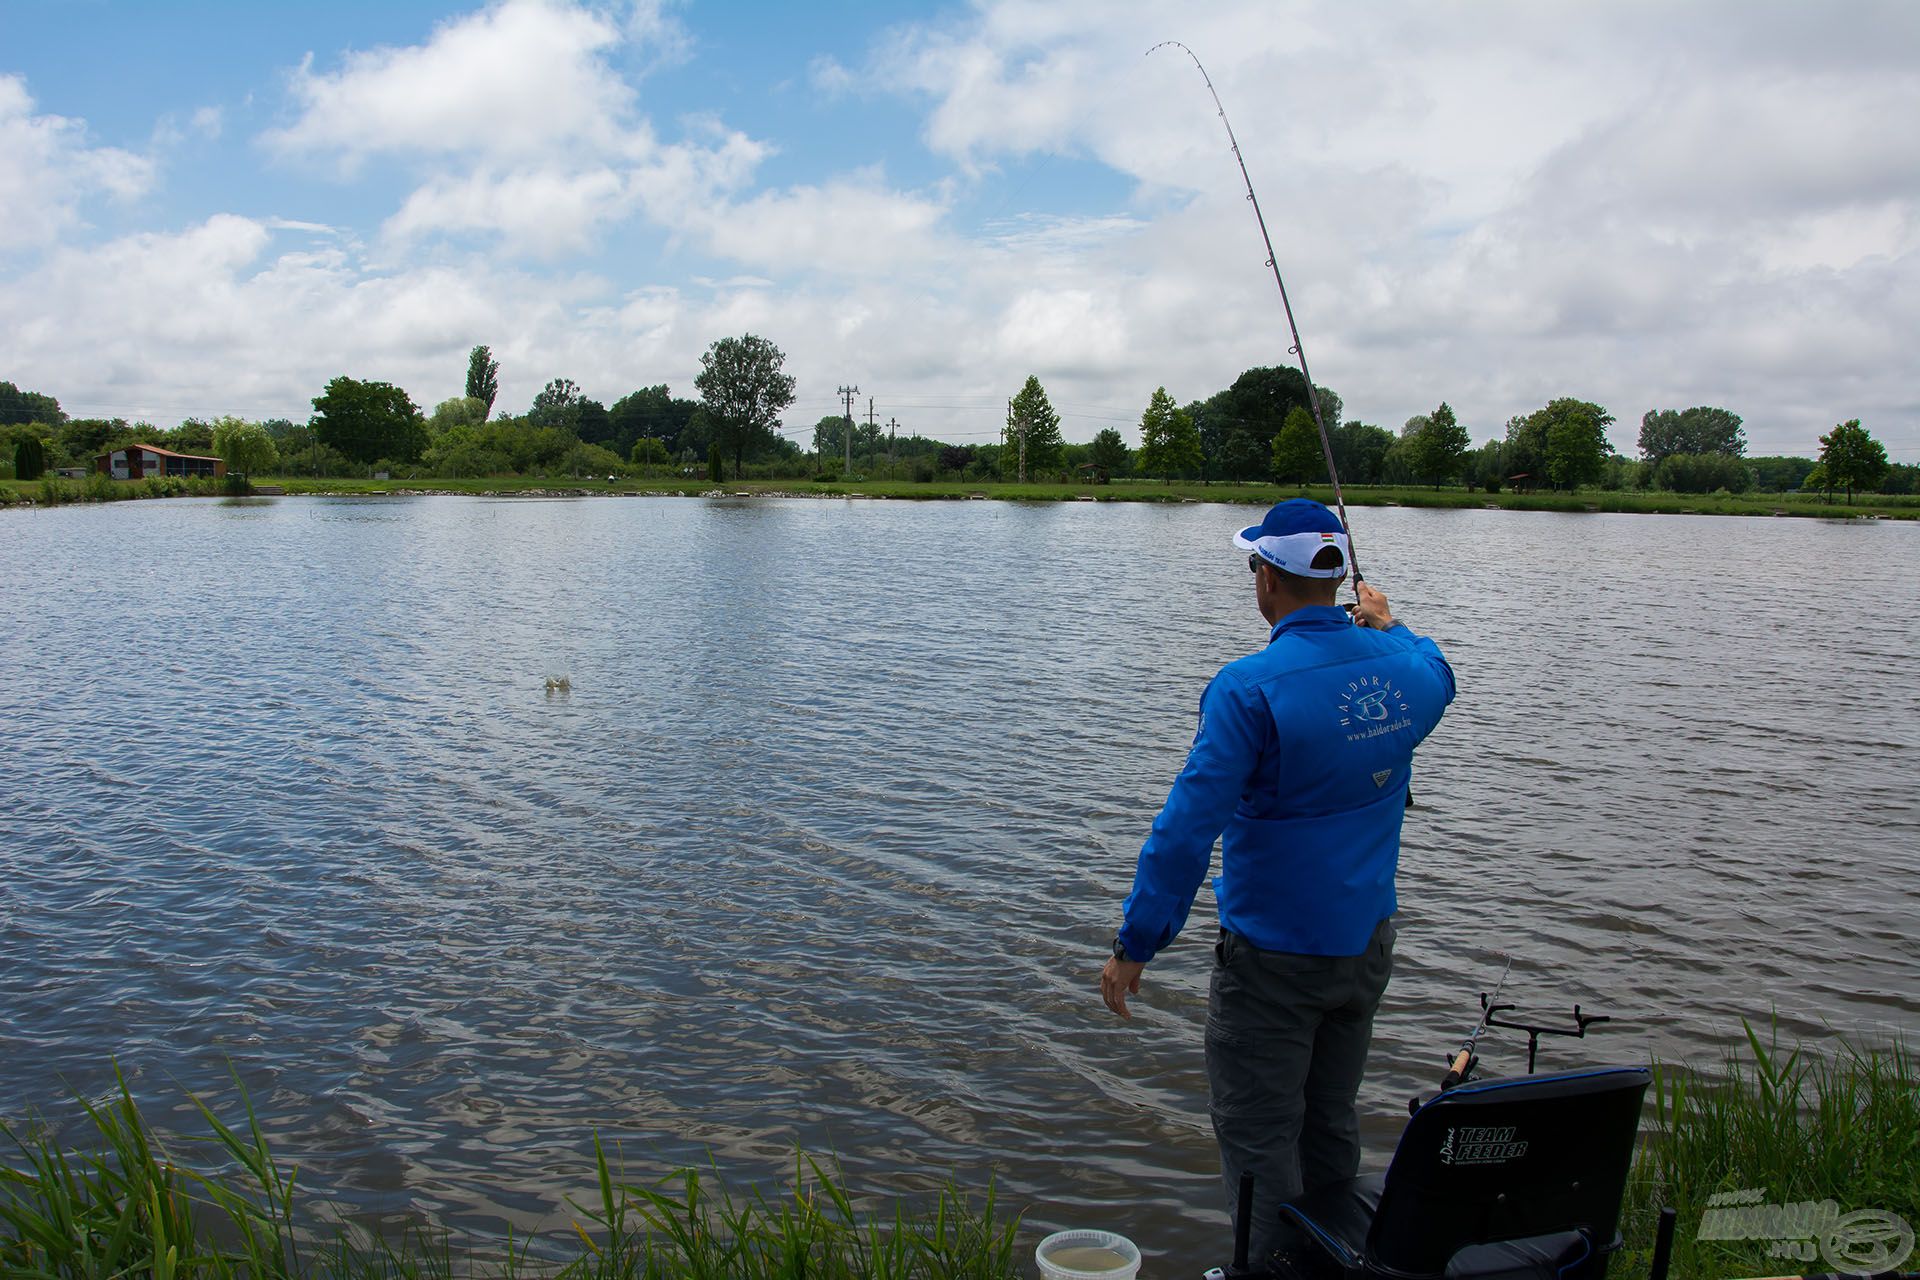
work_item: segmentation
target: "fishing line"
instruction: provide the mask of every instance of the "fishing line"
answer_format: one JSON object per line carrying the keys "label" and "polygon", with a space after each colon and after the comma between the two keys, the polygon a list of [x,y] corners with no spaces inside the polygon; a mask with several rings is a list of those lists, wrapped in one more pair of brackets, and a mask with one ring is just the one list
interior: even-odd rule
{"label": "fishing line", "polygon": [[1358,584],[1363,581],[1356,555],[1352,553],[1353,540],[1330,440],[1295,320],[1268,231],[1236,137],[1216,89],[1196,54],[1181,41],[1168,39],[1147,50],[1147,55],[1167,46],[1176,47],[1187,53],[1205,82],[1230,141],[1230,146],[1246,187],[1247,199],[1251,203],[1267,253],[1266,266],[1270,268],[1279,291],[1292,339],[1289,354],[1295,356],[1306,382],[1309,404],[1319,435],[1341,523],[1347,529],[1350,566],[1356,597]]}

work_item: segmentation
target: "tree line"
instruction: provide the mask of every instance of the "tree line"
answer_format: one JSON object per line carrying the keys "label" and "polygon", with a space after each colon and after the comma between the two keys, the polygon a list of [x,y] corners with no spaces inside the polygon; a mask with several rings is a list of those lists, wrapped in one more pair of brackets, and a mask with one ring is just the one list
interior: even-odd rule
{"label": "tree line", "polygon": [[[135,442],[223,457],[236,474],[364,475],[370,472],[449,477],[622,475],[664,473],[838,479],[850,459],[854,476],[983,480],[1153,479],[1302,484],[1326,481],[1328,452],[1346,484],[1543,488],[1658,489],[1686,493],[1812,490],[1920,492],[1920,467],[1889,463],[1884,448],[1855,418],[1822,435],[1820,457],[1748,457],[1741,416],[1720,407],[1649,410],[1641,419],[1637,458],[1615,452],[1606,433],[1615,418],[1601,405],[1566,396],[1507,421],[1502,432],[1478,445],[1447,401],[1408,420],[1397,432],[1345,417],[1342,396],[1287,367],[1249,368],[1224,389],[1181,406],[1162,386],[1152,393],[1140,419],[1137,449],[1109,426],[1085,444],[1068,444],[1041,381],[1030,375],[1011,398],[997,444],[961,445],[836,414],[818,419],[806,450],[781,425],[796,388],[777,345],[747,333],[718,340],[703,355],[691,398],[676,396],[665,383],[640,387],[606,405],[563,376],[547,381],[524,413],[495,415],[501,365],[485,344],[469,351],[463,394],[425,411],[396,385],[341,375],[314,397],[308,422],[187,419],[170,431],[117,419],[69,419],[53,397],[0,382],[0,461],[24,479],[56,467],[87,467],[98,454]],[[1315,410],[1328,429],[1323,447]]]}

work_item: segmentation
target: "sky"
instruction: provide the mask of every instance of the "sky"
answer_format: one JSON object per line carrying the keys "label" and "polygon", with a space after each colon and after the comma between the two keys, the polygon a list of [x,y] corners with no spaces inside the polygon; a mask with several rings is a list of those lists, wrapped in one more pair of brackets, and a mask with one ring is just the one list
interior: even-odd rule
{"label": "sky", "polygon": [[1859,417],[1897,461],[1920,462],[1920,4],[1908,0],[1262,1],[979,0],[966,4],[498,0],[494,3],[0,0],[0,379],[56,396],[74,416],[304,418],[336,374],[396,382],[426,409],[462,391],[468,348],[485,342],[501,362],[499,409],[522,412],[547,380],[566,376],[603,403],[657,382],[689,397],[702,351],[721,337],[755,332],[781,347],[798,391],[785,422],[799,440],[856,385],[856,412],[949,441],[995,440],[1010,396],[1037,374],[1075,441],[1111,425],[1132,443],[1151,392],[1204,399],[1250,367],[1291,362],[1285,320],[1227,137],[1196,66],[1164,39],[1191,46],[1220,91],[1265,215],[1316,381],[1342,394],[1348,417],[1393,428],[1447,400],[1478,443],[1558,395],[1597,401],[1614,414],[1613,442],[1631,454],[1646,410],[1718,404],[1745,417],[1750,453],[1812,453],[1833,423]]}

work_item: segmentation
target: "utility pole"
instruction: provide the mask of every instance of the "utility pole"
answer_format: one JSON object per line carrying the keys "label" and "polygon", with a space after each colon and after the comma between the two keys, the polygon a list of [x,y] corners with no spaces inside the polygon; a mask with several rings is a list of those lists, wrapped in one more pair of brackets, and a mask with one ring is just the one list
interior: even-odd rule
{"label": "utility pole", "polygon": [[1018,437],[1019,458],[1018,463],[1018,482],[1022,484],[1026,483],[1026,464],[1027,424],[1023,416],[1016,424],[1014,420],[1013,401],[1009,397],[1008,404],[1008,414],[1009,424],[1015,426]]}
{"label": "utility pole", "polygon": [[843,398],[844,406],[845,430],[844,434],[845,450],[845,460],[843,474],[843,479],[851,477],[851,441],[853,425],[851,414],[852,398],[860,392],[858,386],[840,386],[837,393]]}
{"label": "utility pole", "polygon": [[888,424],[889,432],[889,480],[893,478],[896,460],[895,435],[898,425],[897,420],[891,416]]}
{"label": "utility pole", "polygon": [[868,415],[869,423],[870,457],[869,469],[871,470],[877,460],[877,430],[875,426],[874,398],[869,397],[869,408]]}

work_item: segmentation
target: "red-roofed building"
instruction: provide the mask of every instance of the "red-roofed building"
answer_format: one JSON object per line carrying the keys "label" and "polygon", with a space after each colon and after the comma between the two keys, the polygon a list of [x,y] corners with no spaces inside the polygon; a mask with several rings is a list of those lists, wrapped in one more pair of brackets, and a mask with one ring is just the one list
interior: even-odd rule
{"label": "red-roofed building", "polygon": [[164,476],[195,476],[222,477],[227,472],[224,461],[216,457],[183,454],[147,444],[135,444],[95,457],[95,468],[98,472],[122,480]]}

